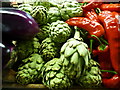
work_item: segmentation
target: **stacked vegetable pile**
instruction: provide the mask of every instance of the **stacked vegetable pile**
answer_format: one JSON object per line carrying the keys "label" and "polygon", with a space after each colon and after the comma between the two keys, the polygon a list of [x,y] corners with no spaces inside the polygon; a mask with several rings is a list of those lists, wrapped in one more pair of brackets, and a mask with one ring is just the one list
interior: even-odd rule
{"label": "stacked vegetable pile", "polygon": [[[11,40],[9,41],[14,41],[14,47],[10,55],[10,62],[4,68],[11,68],[15,70],[17,74],[16,77],[16,82],[20,84],[25,85],[32,83],[42,83],[50,89],[66,89],[70,88],[76,84],[83,88],[98,88],[104,86],[108,88],[119,88],[120,84],[120,57],[119,59],[120,48],[119,44],[120,34],[118,20],[120,10],[118,6],[119,4],[114,3],[94,2],[94,0],[90,2],[78,2],[75,0],[62,0],[57,2],[53,0],[49,0],[45,1],[37,1],[33,3],[25,3],[18,5],[17,9],[25,12],[29,15],[37,22],[38,26],[36,33],[30,38],[26,40],[19,38]],[[10,65],[14,60],[14,64]]]}

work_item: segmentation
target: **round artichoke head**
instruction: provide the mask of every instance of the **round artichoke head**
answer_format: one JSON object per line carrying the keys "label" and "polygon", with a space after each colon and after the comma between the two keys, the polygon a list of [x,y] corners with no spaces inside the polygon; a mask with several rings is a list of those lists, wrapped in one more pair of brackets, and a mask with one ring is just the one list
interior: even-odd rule
{"label": "round artichoke head", "polygon": [[52,23],[53,22],[58,21],[56,20],[61,20],[61,16],[60,11],[57,7],[50,7],[47,13],[48,15],[48,22]]}
{"label": "round artichoke head", "polygon": [[68,25],[68,24],[63,21],[57,20],[56,22],[52,22],[50,28],[50,36],[53,41],[59,43],[63,43],[64,42],[70,37],[72,29],[71,31],[71,29]]}
{"label": "round artichoke head", "polygon": [[30,14],[30,13],[33,9],[31,5],[29,4],[20,4],[18,7],[18,9],[26,12],[29,14]]}
{"label": "round artichoke head", "polygon": [[67,76],[66,74],[65,76],[64,70],[62,68],[62,62],[59,58],[55,58],[49,61],[44,65],[42,75],[43,73],[43,84],[47,87],[51,89],[62,89],[69,88],[71,86],[72,82]]}
{"label": "round artichoke head", "polygon": [[42,71],[42,68],[44,64],[44,62],[42,58],[41,59],[41,55],[34,53],[36,54],[32,54],[27,58],[21,61],[24,62],[19,66],[18,71],[16,77],[17,82],[23,85],[31,83],[33,83],[37,80],[40,79],[42,74],[41,75]]}
{"label": "round artichoke head", "polygon": [[95,88],[100,87],[102,82],[101,73],[99,68],[99,64],[95,61],[91,59],[89,63],[89,67],[87,68],[83,74],[84,75],[80,75],[82,76],[78,79],[80,80],[78,81],[81,86],[87,88]]}
{"label": "round artichoke head", "polygon": [[65,20],[69,19],[70,18],[78,16],[82,16],[83,14],[83,10],[82,9],[76,0],[74,1],[67,1],[62,4],[61,7],[60,11],[62,19]]}
{"label": "round artichoke head", "polygon": [[54,58],[54,57],[58,57],[59,49],[59,47],[55,44],[57,43],[55,43],[50,39],[52,38],[47,38],[43,40],[41,44],[40,53],[41,54],[43,59],[46,61],[48,61]]}
{"label": "round artichoke head", "polygon": [[19,61],[20,60],[21,60],[26,58],[33,53],[37,53],[38,52],[40,48],[40,44],[39,40],[35,37],[34,38],[30,40],[18,41],[17,40],[16,46],[14,50],[15,50]]}
{"label": "round artichoke head", "polygon": [[30,14],[36,21],[39,25],[43,25],[47,23],[47,8],[43,6],[34,6],[32,12]]}
{"label": "round artichoke head", "polygon": [[46,25],[40,26],[41,28],[40,27],[40,32],[36,34],[38,35],[36,35],[39,40],[44,40],[44,39],[49,37],[50,31],[49,27],[50,29],[50,24],[48,22]]}

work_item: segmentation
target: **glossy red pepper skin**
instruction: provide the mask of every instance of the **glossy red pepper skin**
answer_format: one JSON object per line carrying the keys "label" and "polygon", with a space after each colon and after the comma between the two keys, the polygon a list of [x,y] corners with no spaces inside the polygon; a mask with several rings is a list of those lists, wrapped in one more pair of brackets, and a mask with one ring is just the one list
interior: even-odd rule
{"label": "glossy red pepper skin", "polygon": [[[90,0],[90,2],[86,5],[82,6],[83,10],[90,10],[98,7],[102,4],[102,0]],[[84,2],[85,2],[85,1],[84,0]]]}
{"label": "glossy red pepper skin", "polygon": [[93,57],[94,57],[98,56],[99,52],[100,51],[93,49],[95,50],[92,50]]}
{"label": "glossy red pepper skin", "polygon": [[98,57],[98,61],[100,65],[100,69],[103,70],[113,70],[113,69],[110,58],[110,52],[109,47],[110,46],[106,45],[104,50],[100,50],[98,46],[98,53],[99,51]]}
{"label": "glossy red pepper skin", "polygon": [[107,37],[110,49],[110,57],[112,65],[115,71],[120,75],[120,32],[119,28],[118,19],[116,18],[115,17],[114,13],[113,13],[109,11],[103,11],[99,14],[99,18],[102,23],[103,23]]}
{"label": "glossy red pepper skin", "polygon": [[114,16],[115,14],[115,16],[119,22],[119,30],[120,28],[120,13],[116,12],[112,11],[114,12],[112,12]]}
{"label": "glossy red pepper skin", "polygon": [[114,11],[120,12],[120,4],[102,4],[100,7],[101,10],[105,10]]}
{"label": "glossy red pepper skin", "polygon": [[84,17],[74,17],[69,19],[65,22],[69,25],[72,26],[76,26],[80,28],[82,28],[88,31],[90,35],[94,35],[98,37],[102,36],[103,34],[104,36],[104,29],[102,25],[100,23],[96,22]]}
{"label": "glossy red pepper skin", "polygon": [[103,85],[107,88],[120,88],[120,76],[117,74],[115,74],[112,78],[108,79],[107,78],[103,78],[102,81]]}
{"label": "glossy red pepper skin", "polygon": [[94,21],[99,22],[99,19],[97,14],[94,10],[93,8],[91,11],[84,11],[84,13],[85,17],[89,18],[89,19]]}

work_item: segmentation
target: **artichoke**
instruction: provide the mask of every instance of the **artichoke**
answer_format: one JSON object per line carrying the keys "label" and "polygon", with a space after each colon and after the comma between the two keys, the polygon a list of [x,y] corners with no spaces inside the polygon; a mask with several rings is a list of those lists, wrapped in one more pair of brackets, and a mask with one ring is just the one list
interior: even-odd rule
{"label": "artichoke", "polygon": [[63,62],[63,67],[65,71],[65,73],[70,77],[68,78],[74,79],[79,78],[82,72],[84,72],[85,68],[88,67],[88,62],[91,57],[90,56],[90,52],[89,52],[87,44],[82,41],[79,37],[79,34],[80,32],[76,30],[74,37],[75,38],[71,38],[67,40],[67,41],[61,48],[60,54],[60,58]]}
{"label": "artichoke", "polygon": [[44,40],[45,38],[49,37],[50,31],[49,27],[50,29],[50,24],[48,22],[47,24],[40,27],[40,31],[41,32],[37,33],[36,37],[40,40]]}
{"label": "artichoke", "polygon": [[42,47],[40,49],[40,53],[42,57],[45,61],[48,61],[54,58],[54,57],[58,57],[59,48],[60,47],[55,44],[57,43],[55,43],[50,39],[52,38],[47,38],[43,40],[40,47]]}
{"label": "artichoke", "polygon": [[69,28],[68,24],[63,21],[57,20],[56,22],[52,22],[50,28],[50,36],[53,41],[58,43],[62,43],[66,41],[69,37],[70,36],[72,31],[70,27]]}
{"label": "artichoke", "polygon": [[54,7],[59,7],[63,2],[64,1],[66,0],[56,0],[58,1],[54,0],[35,0],[37,1],[33,4],[36,6],[42,5],[43,6],[47,8]]}
{"label": "artichoke", "polygon": [[47,23],[47,8],[43,6],[33,6],[33,9],[31,13],[30,14],[36,21],[39,25],[43,25]]}
{"label": "artichoke", "polygon": [[64,72],[63,68],[62,67],[62,61],[58,58],[53,58],[53,59],[49,61],[44,65],[42,73],[43,75],[43,80],[42,81],[44,85],[50,89],[64,89],[69,88],[72,84],[72,82]]}
{"label": "artichoke", "polygon": [[61,16],[60,11],[57,7],[50,7],[47,13],[48,15],[48,21],[49,23],[54,22],[58,20],[61,20]]}
{"label": "artichoke", "polygon": [[40,48],[40,44],[39,39],[38,39],[35,37],[30,40],[18,41],[16,43],[16,47],[14,49],[16,52],[18,60],[21,60],[26,58],[33,53],[38,53]]}
{"label": "artichoke", "polygon": [[70,18],[78,16],[82,16],[83,15],[83,11],[81,7],[80,6],[77,1],[73,1],[69,0],[71,1],[67,1],[63,3],[62,4],[60,10],[61,16],[63,20],[66,20]]}
{"label": "artichoke", "polygon": [[30,13],[33,9],[33,7],[29,4],[20,4],[19,6],[18,4],[18,9],[26,12],[29,14],[30,14]]}
{"label": "artichoke", "polygon": [[22,60],[22,64],[19,66],[18,71],[16,77],[17,83],[24,85],[26,84],[33,83],[42,77],[42,68],[44,64],[44,62],[42,58],[41,59],[41,55],[34,53],[35,54],[31,54],[28,58]]}
{"label": "artichoke", "polygon": [[99,64],[95,61],[91,59],[90,60],[88,66],[89,66],[81,76],[78,80],[78,84],[82,87],[87,88],[97,88],[101,86],[102,80],[101,76],[101,72],[99,68]]}

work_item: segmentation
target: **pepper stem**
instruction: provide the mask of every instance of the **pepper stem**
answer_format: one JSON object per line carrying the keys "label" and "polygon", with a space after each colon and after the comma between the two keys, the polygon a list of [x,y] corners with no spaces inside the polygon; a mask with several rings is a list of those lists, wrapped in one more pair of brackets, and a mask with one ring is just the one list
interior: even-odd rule
{"label": "pepper stem", "polygon": [[108,42],[104,39],[101,37],[100,38],[101,42],[102,40],[107,46],[108,44]]}
{"label": "pepper stem", "polygon": [[91,36],[96,38],[99,42],[101,45],[102,43],[99,38],[95,35],[91,35]]}
{"label": "pepper stem", "polygon": [[116,71],[106,70],[101,70],[101,72],[108,72],[116,74],[118,73]]}
{"label": "pepper stem", "polygon": [[93,39],[91,37],[90,42],[90,53],[92,53],[92,51]]}
{"label": "pepper stem", "polygon": [[91,36],[96,38],[99,42],[101,47],[104,48],[105,48],[106,45],[103,44],[99,38],[95,35],[91,35]]}

